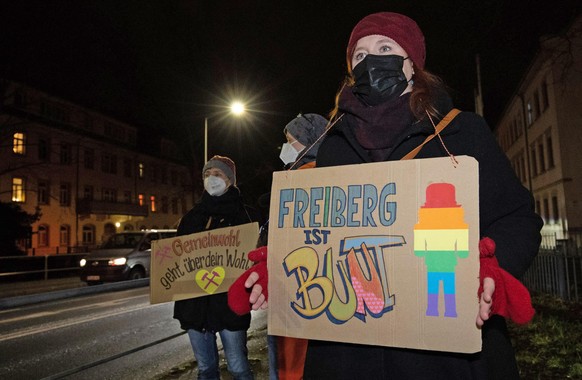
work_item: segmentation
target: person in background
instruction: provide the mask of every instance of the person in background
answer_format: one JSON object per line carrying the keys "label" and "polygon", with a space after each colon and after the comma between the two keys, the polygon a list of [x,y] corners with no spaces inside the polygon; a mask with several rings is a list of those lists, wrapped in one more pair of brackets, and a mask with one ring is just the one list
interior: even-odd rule
{"label": "person in background", "polygon": [[[317,154],[317,167],[399,160],[418,149],[416,158],[450,157],[454,163],[455,156],[465,155],[473,157],[479,162],[480,262],[480,283],[476,323],[482,332],[482,351],[474,354],[465,354],[309,340],[303,379],[519,379],[519,374],[512,345],[508,334],[505,316],[519,323],[528,323],[534,313],[528,291],[518,280],[526,271],[539,249],[542,219],[534,213],[532,196],[522,185],[483,118],[471,112],[461,112],[434,138],[422,146],[427,137],[435,134],[435,125],[454,108],[442,80],[425,69],[425,44],[424,35],[415,21],[399,13],[381,12],[366,16],[354,27],[347,45],[347,76],[336,98],[336,105],[330,116],[335,124],[328,132]],[[244,285],[251,289],[249,300],[253,309],[266,308],[269,295],[263,293],[266,285],[258,276],[250,276]]]}
{"label": "person in background", "polygon": [[[316,166],[315,160],[328,121],[323,116],[316,114],[300,114],[288,123],[284,129],[284,133],[287,141],[282,147],[280,157],[284,164],[291,170],[312,168]],[[277,379],[282,380],[298,380],[303,378],[303,369],[308,341],[305,339],[281,336],[269,336],[270,366],[277,372],[275,377],[271,373],[271,380]],[[271,351],[275,354],[273,358]]]}
{"label": "person in background", "polygon": [[[254,378],[248,361],[247,334],[251,319],[250,312],[240,316],[232,312],[228,306],[227,293],[221,293],[178,301],[174,305],[174,318],[180,322],[181,328],[187,331],[198,366],[198,379],[220,379],[219,357],[216,339],[216,332],[220,335],[227,363],[228,370],[234,379],[248,380]],[[228,157],[216,155],[205,164],[202,173],[205,189],[199,202],[181,219],[177,231],[177,236],[254,222],[260,222],[257,211],[243,204],[240,192],[236,185],[236,164]]]}
{"label": "person in background", "polygon": [[310,113],[311,114],[300,114],[286,125],[283,131],[287,141],[282,147],[281,151],[280,158],[288,169],[305,169],[315,167],[317,153],[328,121],[322,115]]}
{"label": "person in background", "polygon": [[[287,170],[306,169],[315,167],[315,159],[328,123],[324,117],[318,114],[310,113],[308,114],[300,114],[289,122],[283,130],[287,142],[283,144],[280,155],[281,160]],[[269,371],[271,380],[284,380],[301,379],[303,375],[303,368],[308,340],[281,336],[274,336],[268,335],[269,353]],[[249,274],[242,275],[237,288],[235,284],[229,291],[229,296],[234,293],[233,299],[228,302],[234,310],[242,314],[250,309],[244,281]],[[266,249],[268,238],[268,221],[261,229],[258,245],[259,249]],[[259,273],[251,268],[250,273]]]}

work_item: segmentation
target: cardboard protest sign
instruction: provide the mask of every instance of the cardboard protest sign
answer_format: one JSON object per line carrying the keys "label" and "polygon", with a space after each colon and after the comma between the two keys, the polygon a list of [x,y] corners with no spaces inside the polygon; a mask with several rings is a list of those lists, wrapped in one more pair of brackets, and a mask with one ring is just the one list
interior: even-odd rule
{"label": "cardboard protest sign", "polygon": [[258,236],[258,222],[233,226],[165,239],[152,242],[151,259],[150,290],[150,300],[152,304],[199,297],[226,292],[232,283],[254,264],[248,258],[247,253],[256,247]]}
{"label": "cardboard protest sign", "polygon": [[274,173],[271,197],[269,236],[269,301],[268,324],[269,334],[331,341],[432,350],[472,353],[481,350],[481,334],[475,324],[478,309],[479,241],[478,163],[474,158],[462,156],[454,167],[449,157],[331,167]]}

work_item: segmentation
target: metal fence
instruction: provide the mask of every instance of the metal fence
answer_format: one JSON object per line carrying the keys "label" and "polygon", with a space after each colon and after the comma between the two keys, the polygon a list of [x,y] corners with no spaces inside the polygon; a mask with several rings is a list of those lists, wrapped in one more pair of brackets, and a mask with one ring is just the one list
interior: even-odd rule
{"label": "metal fence", "polygon": [[29,280],[46,279],[58,277],[63,277],[63,275],[74,275],[80,271],[79,261],[88,254],[86,253],[73,253],[69,254],[57,254],[38,256],[0,256],[0,281]]}
{"label": "metal fence", "polygon": [[580,234],[575,234],[566,239],[552,239],[551,236],[544,236],[542,240],[542,245],[539,252],[531,266],[526,273],[522,280],[530,291],[549,294],[556,296],[564,300],[580,302],[582,294],[582,239]]}

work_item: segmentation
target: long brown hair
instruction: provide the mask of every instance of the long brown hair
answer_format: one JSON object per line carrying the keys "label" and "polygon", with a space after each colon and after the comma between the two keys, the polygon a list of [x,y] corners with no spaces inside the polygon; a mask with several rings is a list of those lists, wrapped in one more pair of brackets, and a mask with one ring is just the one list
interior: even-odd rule
{"label": "long brown hair", "polygon": [[[436,106],[438,94],[446,90],[446,87],[442,79],[426,70],[414,66],[414,75],[412,76],[413,84],[409,103],[413,114],[418,120],[425,118],[427,112],[432,117],[439,119],[442,117]],[[339,115],[339,98],[341,93],[345,87],[353,87],[354,81],[350,62],[348,62],[348,73],[342,83],[342,84],[335,97],[335,107],[330,111],[329,115],[330,121]]]}

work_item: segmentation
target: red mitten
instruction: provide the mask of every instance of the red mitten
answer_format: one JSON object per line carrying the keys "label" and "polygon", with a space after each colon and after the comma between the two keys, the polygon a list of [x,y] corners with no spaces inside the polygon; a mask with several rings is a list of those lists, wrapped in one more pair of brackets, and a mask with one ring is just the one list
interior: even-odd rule
{"label": "red mitten", "polygon": [[263,246],[249,252],[248,256],[251,261],[255,262],[255,264],[240,276],[230,287],[228,291],[228,304],[232,311],[240,316],[249,313],[251,310],[251,305],[249,299],[252,288],[246,288],[245,283],[247,279],[252,272],[255,272],[260,276],[256,283],[262,286],[262,294],[264,294],[266,300],[268,300],[268,289],[267,252],[267,246]]}
{"label": "red mitten", "polygon": [[494,241],[488,237],[484,237],[479,241],[480,261],[480,286],[478,292],[478,297],[480,297],[483,291],[483,278],[488,277],[493,279],[495,283],[495,289],[492,299],[492,314],[497,314],[509,318],[518,324],[525,324],[532,320],[535,311],[532,306],[529,292],[525,286],[518,280],[499,266],[498,261],[494,254],[496,246]]}

